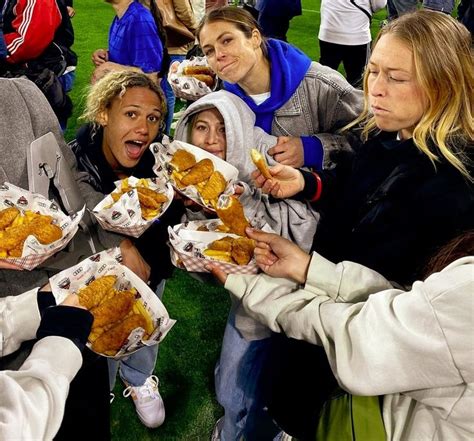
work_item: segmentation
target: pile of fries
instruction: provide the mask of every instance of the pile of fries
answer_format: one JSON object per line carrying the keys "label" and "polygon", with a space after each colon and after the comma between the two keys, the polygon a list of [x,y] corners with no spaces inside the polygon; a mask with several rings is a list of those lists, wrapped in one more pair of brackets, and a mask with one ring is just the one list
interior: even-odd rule
{"label": "pile of fries", "polygon": [[239,265],[247,265],[253,256],[255,247],[255,241],[245,237],[234,238],[230,236],[225,236],[224,238],[213,241],[208,246],[203,252],[204,255],[211,258],[229,263],[233,263]]}
{"label": "pile of fries", "polygon": [[125,194],[135,189],[137,190],[142,216],[143,219],[148,220],[155,218],[160,214],[163,204],[168,201],[168,197],[164,194],[150,189],[147,180],[143,179],[139,180],[139,184],[135,186],[131,186],[127,178],[122,180],[121,184],[121,188],[111,193],[112,198],[115,203]]}
{"label": "pile of fries", "polygon": [[24,242],[29,235],[33,235],[41,244],[46,245],[61,239],[63,235],[61,228],[53,223],[53,217],[46,215],[39,214],[29,210],[22,212],[17,207],[9,207],[0,211],[0,258],[17,258],[22,256]]}
{"label": "pile of fries", "polygon": [[205,205],[216,208],[219,196],[225,191],[227,185],[227,181],[220,171],[215,170],[213,162],[208,157],[197,162],[195,156],[186,150],[182,149],[177,149],[169,163],[173,170],[171,176],[179,189],[183,189],[189,185],[194,185]]}
{"label": "pile of fries", "polygon": [[140,327],[145,330],[144,341],[148,338],[154,330],[153,321],[141,301],[138,297],[135,289],[120,291],[114,288],[118,277],[114,275],[107,275],[96,279],[78,292],[80,304],[90,311],[95,316],[89,340],[95,352],[107,355],[114,356],[124,343],[134,329]]}

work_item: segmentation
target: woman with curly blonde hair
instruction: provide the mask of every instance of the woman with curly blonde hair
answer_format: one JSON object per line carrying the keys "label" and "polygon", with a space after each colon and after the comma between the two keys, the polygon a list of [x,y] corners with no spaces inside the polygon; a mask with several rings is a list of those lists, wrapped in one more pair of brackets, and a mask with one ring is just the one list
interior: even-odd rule
{"label": "woman with curly blonde hair", "polygon": [[[75,139],[70,145],[76,156],[80,171],[86,172],[84,179],[98,192],[106,195],[115,189],[115,181],[132,175],[137,178],[149,178],[155,176],[152,169],[155,162],[149,146],[160,135],[166,111],[166,106],[162,91],[156,83],[145,74],[132,71],[118,71],[109,73],[93,85],[88,92],[85,111],[82,118],[88,123],[80,128]],[[165,416],[164,404],[158,390],[158,379],[153,373],[157,356],[157,345],[139,350],[127,359],[120,362],[120,375],[127,387],[127,396],[132,395],[139,418],[146,427],[157,427],[163,423]],[[166,278],[170,277],[172,268],[166,243],[168,237],[167,227],[179,222],[180,210],[173,204],[161,218],[159,223],[155,223],[138,239],[128,238],[142,256],[143,266],[134,272],[146,280],[160,298],[163,292]],[[109,360],[109,373],[112,389],[119,363]],[[88,209],[93,209],[97,202],[87,200]]]}

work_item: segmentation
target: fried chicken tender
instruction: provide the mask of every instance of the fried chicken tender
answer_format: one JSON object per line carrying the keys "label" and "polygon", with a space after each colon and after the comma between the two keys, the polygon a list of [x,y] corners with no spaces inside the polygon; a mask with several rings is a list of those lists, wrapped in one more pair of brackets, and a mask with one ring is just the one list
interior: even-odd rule
{"label": "fried chicken tender", "polygon": [[118,278],[114,275],[107,275],[94,280],[86,287],[82,289],[78,292],[79,299],[79,303],[87,309],[89,310],[99,305],[104,298],[107,294],[114,286]]}
{"label": "fried chicken tender", "polygon": [[225,190],[227,184],[226,180],[222,174],[218,171],[214,171],[211,175],[208,181],[200,192],[203,199],[210,200],[217,199],[220,194]]}
{"label": "fried chicken tender", "polygon": [[20,211],[15,207],[10,207],[0,211],[0,230],[3,230],[11,225],[15,219],[20,213]]}
{"label": "fried chicken tender", "polygon": [[229,232],[234,233],[241,236],[245,236],[245,227],[251,226],[245,216],[243,208],[239,200],[235,197],[232,196],[228,198],[228,203],[226,207],[222,208],[218,206],[216,208],[216,212],[218,216],[225,225],[229,228]]}
{"label": "fried chicken tender", "polygon": [[163,193],[159,193],[155,191],[145,187],[135,187],[138,193],[138,197],[141,205],[147,208],[156,209],[160,208],[162,204],[168,201],[168,197]]}
{"label": "fried chicken tender", "polygon": [[108,355],[115,355],[116,353],[122,346],[132,330],[139,327],[146,329],[147,324],[145,318],[140,314],[132,314],[127,317],[116,325],[103,333],[93,342],[92,349],[96,352]]}
{"label": "fried chicken tender", "polygon": [[199,183],[209,178],[214,170],[214,166],[211,160],[207,158],[200,161],[192,167],[189,171],[181,180],[182,184],[186,186],[189,185],[194,185]]}
{"label": "fried chicken tender", "polygon": [[4,231],[0,239],[0,248],[9,251],[15,249],[22,248],[24,242],[30,233],[30,228],[28,224],[22,224],[17,226],[11,227]]}
{"label": "fried chicken tender", "polygon": [[196,164],[196,160],[194,155],[186,150],[182,149],[177,149],[170,162],[170,164],[176,171],[181,172],[189,169]]}
{"label": "fried chicken tender", "polygon": [[30,234],[32,234],[37,238],[40,243],[44,245],[49,244],[58,240],[62,238],[62,232],[61,228],[54,224],[42,223],[39,222],[34,224],[32,221],[30,228]]}
{"label": "fried chicken tender", "polygon": [[241,237],[233,240],[232,247],[231,256],[234,261],[239,265],[247,265],[251,259],[254,253],[255,245],[255,241],[249,238],[245,237]]}
{"label": "fried chicken tender", "polygon": [[94,317],[93,327],[104,327],[105,325],[120,321],[131,311],[135,300],[135,293],[131,291],[117,291],[114,296],[102,302],[96,307],[90,310]]}
{"label": "fried chicken tender", "polygon": [[230,252],[232,249],[233,238],[229,236],[214,241],[209,244],[207,248],[209,250],[226,251]]}
{"label": "fried chicken tender", "polygon": [[255,149],[251,149],[250,154],[251,154],[251,158],[253,162],[256,166],[262,175],[267,179],[271,179],[273,177],[272,176],[268,168],[268,165],[265,158],[259,151]]}

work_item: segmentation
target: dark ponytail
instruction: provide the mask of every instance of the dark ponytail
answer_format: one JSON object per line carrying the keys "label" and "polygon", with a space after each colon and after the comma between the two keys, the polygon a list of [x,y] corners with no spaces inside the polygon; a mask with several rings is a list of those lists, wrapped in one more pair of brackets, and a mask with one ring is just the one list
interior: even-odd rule
{"label": "dark ponytail", "polygon": [[159,74],[160,78],[164,78],[167,76],[171,62],[167,47],[167,40],[165,31],[163,26],[161,14],[156,4],[156,0],[139,0],[143,5],[149,9],[154,19],[157,29],[158,35],[162,44],[163,48],[163,54],[161,68]]}

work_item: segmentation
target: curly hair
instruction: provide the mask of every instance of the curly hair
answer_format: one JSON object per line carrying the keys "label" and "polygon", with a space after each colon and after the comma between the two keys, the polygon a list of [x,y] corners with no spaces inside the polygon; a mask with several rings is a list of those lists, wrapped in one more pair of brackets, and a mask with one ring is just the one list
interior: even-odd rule
{"label": "curly hair", "polygon": [[[408,47],[413,54],[416,79],[427,99],[427,108],[420,121],[416,124],[413,134],[414,143],[420,151],[428,156],[435,166],[440,154],[469,180],[473,180],[468,171],[468,149],[472,149],[474,137],[473,113],[474,109],[474,83],[473,52],[470,33],[464,26],[446,14],[425,9],[403,15],[381,29],[374,43],[374,48],[383,36],[392,35]],[[369,112],[368,93],[368,69],[366,69],[363,80],[365,101],[363,112],[349,127],[359,124],[363,125],[362,136],[366,141],[370,134],[378,130],[373,115]]]}
{"label": "curly hair", "polygon": [[160,122],[160,128],[164,123],[167,109],[165,97],[159,85],[146,75],[142,73],[133,71],[115,71],[107,74],[88,89],[86,96],[86,103],[84,111],[80,119],[92,124],[94,132],[100,127],[99,118],[102,112],[109,108],[116,97],[121,98],[129,88],[138,87],[146,88],[156,93],[160,101],[160,111],[161,115]]}

